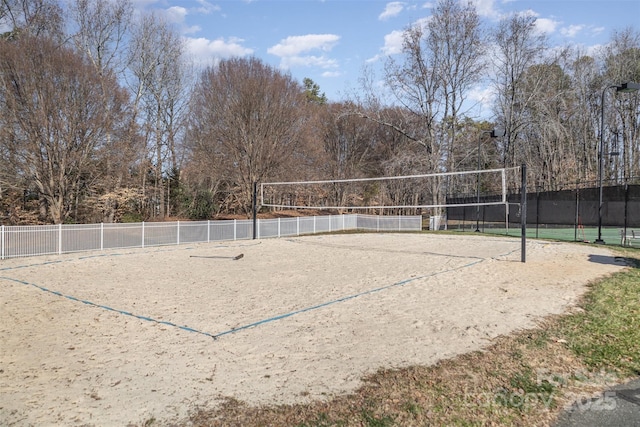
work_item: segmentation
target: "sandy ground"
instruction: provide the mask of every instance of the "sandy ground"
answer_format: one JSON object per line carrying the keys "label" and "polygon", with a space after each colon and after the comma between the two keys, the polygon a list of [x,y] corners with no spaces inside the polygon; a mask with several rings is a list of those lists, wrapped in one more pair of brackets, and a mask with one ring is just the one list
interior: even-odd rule
{"label": "sandy ground", "polygon": [[65,256],[15,259],[0,261],[0,425],[87,425],[106,426],[181,418],[198,405],[214,405],[225,395],[254,404],[305,402],[355,390],[363,376],[379,369],[431,363],[486,346],[491,338],[522,328],[533,327],[542,316],[563,312],[583,294],[589,281],[623,268],[604,247],[528,241],[527,263],[521,264],[518,239],[426,234],[359,234],[304,237],[75,254]]}

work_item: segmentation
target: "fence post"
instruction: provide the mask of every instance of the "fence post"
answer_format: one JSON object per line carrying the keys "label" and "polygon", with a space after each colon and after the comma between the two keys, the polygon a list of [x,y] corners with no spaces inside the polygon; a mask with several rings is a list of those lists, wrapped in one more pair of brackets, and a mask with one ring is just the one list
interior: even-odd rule
{"label": "fence post", "polygon": [[58,253],[59,255],[62,254],[62,224],[61,222],[58,226]]}
{"label": "fence post", "polygon": [[282,237],[281,236],[281,219],[279,216],[278,221],[278,238]]}
{"label": "fence post", "polygon": [[180,243],[180,221],[177,221],[177,245],[181,244]]}
{"label": "fence post", "polygon": [[257,204],[257,181],[254,181],[253,184],[252,210],[253,228],[253,239],[255,240],[258,234],[259,234],[257,220],[257,213],[258,209]]}
{"label": "fence post", "polygon": [[629,185],[627,181],[625,181],[624,190],[625,190],[624,203],[624,235],[626,236],[628,221],[628,214],[629,194]]}
{"label": "fence post", "polygon": [[5,226],[1,224],[0,229],[0,247],[1,245],[0,252],[0,259],[5,259]]}
{"label": "fence post", "polygon": [[299,236],[300,234],[300,217],[296,217],[296,235]]}
{"label": "fence post", "polygon": [[101,251],[104,250],[104,224],[102,221],[100,224],[100,249]]}
{"label": "fence post", "polygon": [[210,220],[207,220],[207,243],[211,242],[210,241]]}
{"label": "fence post", "polygon": [[235,218],[233,221],[233,239],[234,241],[237,240],[237,221]]}
{"label": "fence post", "polygon": [[145,246],[145,222],[143,221],[141,225],[142,226],[141,235],[142,236],[141,247],[144,248]]}

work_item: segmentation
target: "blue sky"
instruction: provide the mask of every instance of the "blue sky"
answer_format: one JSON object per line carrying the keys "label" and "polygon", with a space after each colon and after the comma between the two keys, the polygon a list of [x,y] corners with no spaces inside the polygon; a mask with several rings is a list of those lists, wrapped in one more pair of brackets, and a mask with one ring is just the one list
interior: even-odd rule
{"label": "blue sky", "polygon": [[[416,20],[427,18],[431,13],[432,1],[324,0],[133,0],[138,9],[156,10],[177,26],[187,42],[189,52],[200,64],[210,64],[217,60],[237,56],[255,56],[266,62],[289,72],[298,80],[309,77],[316,82],[331,101],[339,101],[357,86],[364,67],[379,67],[389,55],[396,55],[401,44],[401,31]],[[574,44],[583,46],[587,50],[606,43],[613,31],[631,27],[640,30],[640,0],[474,0],[485,25],[493,26],[506,14],[525,11],[536,16],[539,30],[545,32],[554,44]]]}

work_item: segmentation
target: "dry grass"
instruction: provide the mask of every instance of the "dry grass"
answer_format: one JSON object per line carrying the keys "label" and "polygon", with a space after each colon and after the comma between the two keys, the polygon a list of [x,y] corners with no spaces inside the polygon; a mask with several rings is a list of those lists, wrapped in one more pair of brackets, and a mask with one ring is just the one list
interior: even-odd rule
{"label": "dry grass", "polygon": [[[484,351],[470,353],[429,366],[418,366],[404,369],[384,370],[364,379],[364,385],[354,393],[308,404],[253,407],[233,399],[226,399],[215,408],[197,408],[182,425],[211,426],[398,426],[447,425],[472,426],[503,425],[517,426],[550,425],[562,410],[577,397],[589,397],[621,378],[640,373],[640,357],[633,348],[625,350],[626,342],[640,342],[640,328],[636,326],[624,332],[619,331],[619,324],[610,319],[620,318],[629,323],[628,312],[637,313],[640,306],[640,268],[632,268],[593,284],[582,305],[572,313],[547,319],[536,328],[496,339]],[[633,262],[640,266],[636,251],[626,250],[625,254]],[[601,353],[605,345],[608,358],[592,357]],[[579,324],[590,324],[589,328],[580,328]],[[620,345],[611,350],[612,341]],[[154,420],[149,425],[163,424]]]}
{"label": "dry grass", "polygon": [[[331,400],[304,405],[287,405],[263,407],[251,407],[230,398],[213,410],[200,409],[194,412],[189,421],[196,426],[319,426],[464,425],[543,425],[554,419],[558,408],[564,403],[558,399],[557,387],[545,382],[538,384],[536,370],[543,367],[557,377],[570,378],[576,370],[587,371],[585,367],[571,354],[566,345],[542,336],[540,330],[522,332],[514,336],[499,338],[486,351],[471,353],[427,367],[420,366],[395,370],[382,370],[364,380],[364,385],[353,394],[337,397]],[[568,382],[561,386],[567,389],[572,386]],[[545,408],[545,402],[550,402],[550,408]]]}

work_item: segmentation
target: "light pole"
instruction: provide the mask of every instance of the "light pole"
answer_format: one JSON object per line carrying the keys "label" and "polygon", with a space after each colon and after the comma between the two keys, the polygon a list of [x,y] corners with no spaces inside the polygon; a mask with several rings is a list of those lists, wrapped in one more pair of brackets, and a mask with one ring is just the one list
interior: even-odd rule
{"label": "light pole", "polygon": [[625,93],[640,90],[640,84],[632,82],[628,82],[620,85],[611,85],[604,88],[601,97],[601,117],[600,140],[598,154],[598,177],[599,193],[598,216],[598,236],[594,243],[599,244],[606,244],[602,238],[602,218],[603,196],[603,159],[604,137],[604,105],[606,90],[615,88],[616,92],[623,92]]}
{"label": "light pole", "polygon": [[[479,135],[478,142],[477,156],[478,156],[477,170],[480,171],[481,167],[481,163],[480,154],[482,138],[485,135],[489,135],[490,138],[495,138],[504,136],[506,132],[504,129],[494,129],[490,131],[484,131]],[[480,184],[479,177],[480,175],[478,171],[477,176],[477,180],[476,191],[477,195],[476,216],[476,228],[475,232],[480,232],[479,227],[480,196]]]}

